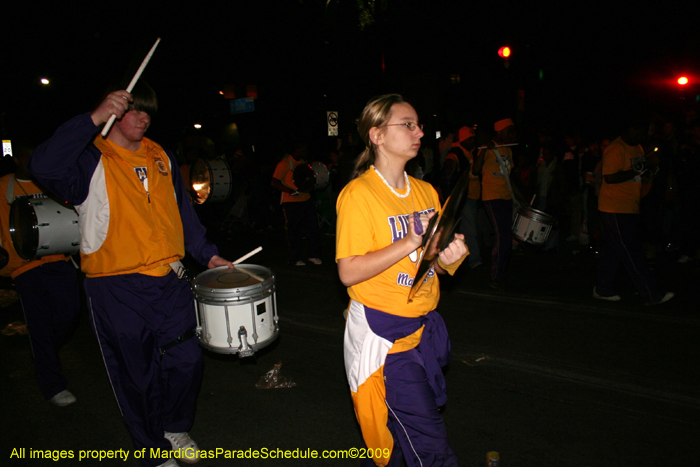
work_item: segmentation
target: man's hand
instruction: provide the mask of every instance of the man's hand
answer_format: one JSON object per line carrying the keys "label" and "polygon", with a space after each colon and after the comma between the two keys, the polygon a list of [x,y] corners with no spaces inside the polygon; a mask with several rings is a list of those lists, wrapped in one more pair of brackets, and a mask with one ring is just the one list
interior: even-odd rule
{"label": "man's hand", "polygon": [[227,266],[233,270],[234,266],[232,262],[225,259],[217,255],[214,255],[210,260],[207,266],[210,269],[222,266]]}
{"label": "man's hand", "polygon": [[131,94],[123,90],[110,93],[91,114],[92,121],[97,126],[107,122],[113,114],[118,119],[122,118],[124,114],[129,111],[129,105],[134,102]]}

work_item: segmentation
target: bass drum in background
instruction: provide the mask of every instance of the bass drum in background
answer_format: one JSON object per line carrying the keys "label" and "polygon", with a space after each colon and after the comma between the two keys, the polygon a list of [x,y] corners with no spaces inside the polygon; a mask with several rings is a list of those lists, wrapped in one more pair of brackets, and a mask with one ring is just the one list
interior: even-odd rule
{"label": "bass drum in background", "polygon": [[80,241],[80,232],[78,222],[78,214],[72,206],[66,203],[58,202],[53,199],[46,197],[42,198],[18,198],[12,204],[10,210],[10,233],[15,250],[21,258],[28,261],[45,256],[59,254],[74,254],[79,251]]}
{"label": "bass drum in background", "polygon": [[330,173],[328,168],[322,162],[316,161],[311,164],[314,174],[315,183],[314,190],[324,190],[328,186],[330,179]]}
{"label": "bass drum in background", "polygon": [[311,192],[314,188],[316,183],[315,179],[314,170],[310,164],[302,163],[297,166],[293,171],[293,181],[298,191],[302,192],[307,193]]}
{"label": "bass drum in background", "polygon": [[193,199],[196,204],[219,202],[227,201],[232,191],[232,174],[228,162],[223,159],[207,160],[203,159],[199,159],[191,166],[190,177],[190,182],[191,186],[187,188],[193,195]]}

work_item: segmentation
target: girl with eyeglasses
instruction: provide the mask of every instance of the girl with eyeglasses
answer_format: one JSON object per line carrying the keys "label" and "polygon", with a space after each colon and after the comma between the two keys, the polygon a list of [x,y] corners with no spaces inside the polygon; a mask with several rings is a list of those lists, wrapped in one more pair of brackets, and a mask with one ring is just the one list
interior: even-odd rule
{"label": "girl with eyeglasses", "polygon": [[361,465],[400,465],[404,458],[408,466],[457,466],[456,456],[448,444],[444,424],[438,408],[446,402],[445,382],[441,368],[449,362],[450,345],[445,323],[436,311],[440,293],[436,273],[454,273],[467,254],[463,236],[459,233],[443,252],[410,302],[408,295],[417,272],[423,238],[430,218],[441,209],[437,193],[430,184],[406,175],[405,166],[419,151],[423,134],[415,109],[398,94],[390,94],[373,99],[366,105],[357,126],[367,148],[357,158],[353,180],[338,195],[336,257],[341,282],[347,286],[350,298],[344,343],[345,366],[357,417],[370,456]]}

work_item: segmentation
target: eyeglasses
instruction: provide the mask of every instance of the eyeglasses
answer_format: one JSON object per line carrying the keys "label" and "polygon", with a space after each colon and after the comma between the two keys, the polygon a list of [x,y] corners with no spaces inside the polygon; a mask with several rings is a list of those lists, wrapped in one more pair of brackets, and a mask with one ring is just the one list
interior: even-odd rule
{"label": "eyeglasses", "polygon": [[424,125],[413,122],[406,122],[404,123],[388,124],[385,126],[402,126],[406,128],[410,131],[415,131],[418,127],[422,131],[424,127]]}

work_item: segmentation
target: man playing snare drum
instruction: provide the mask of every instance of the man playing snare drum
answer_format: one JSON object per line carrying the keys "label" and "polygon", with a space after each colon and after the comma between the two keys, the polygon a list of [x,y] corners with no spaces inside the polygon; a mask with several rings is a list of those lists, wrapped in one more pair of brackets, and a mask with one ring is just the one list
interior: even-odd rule
{"label": "man playing snare drum", "polygon": [[[122,90],[111,92],[93,112],[80,115],[63,124],[52,137],[38,148],[30,159],[29,169],[38,180],[55,193],[75,205],[78,212],[81,235],[81,266],[87,277],[84,283],[93,324],[117,401],[136,448],[148,454],[141,462],[145,466],[178,465],[172,458],[163,465],[162,458],[149,458],[152,450],[181,450],[178,456],[184,462],[193,463],[199,461],[197,444],[187,434],[193,424],[196,399],[202,372],[202,357],[195,334],[195,318],[192,293],[188,282],[178,280],[177,270],[186,250],[197,260],[211,268],[233,264],[219,256],[216,246],[206,239],[206,232],[192,208],[173,153],[144,136],[157,109],[156,95],[148,85],[139,81],[131,94]],[[105,139],[97,133],[113,114],[117,121]]]}

